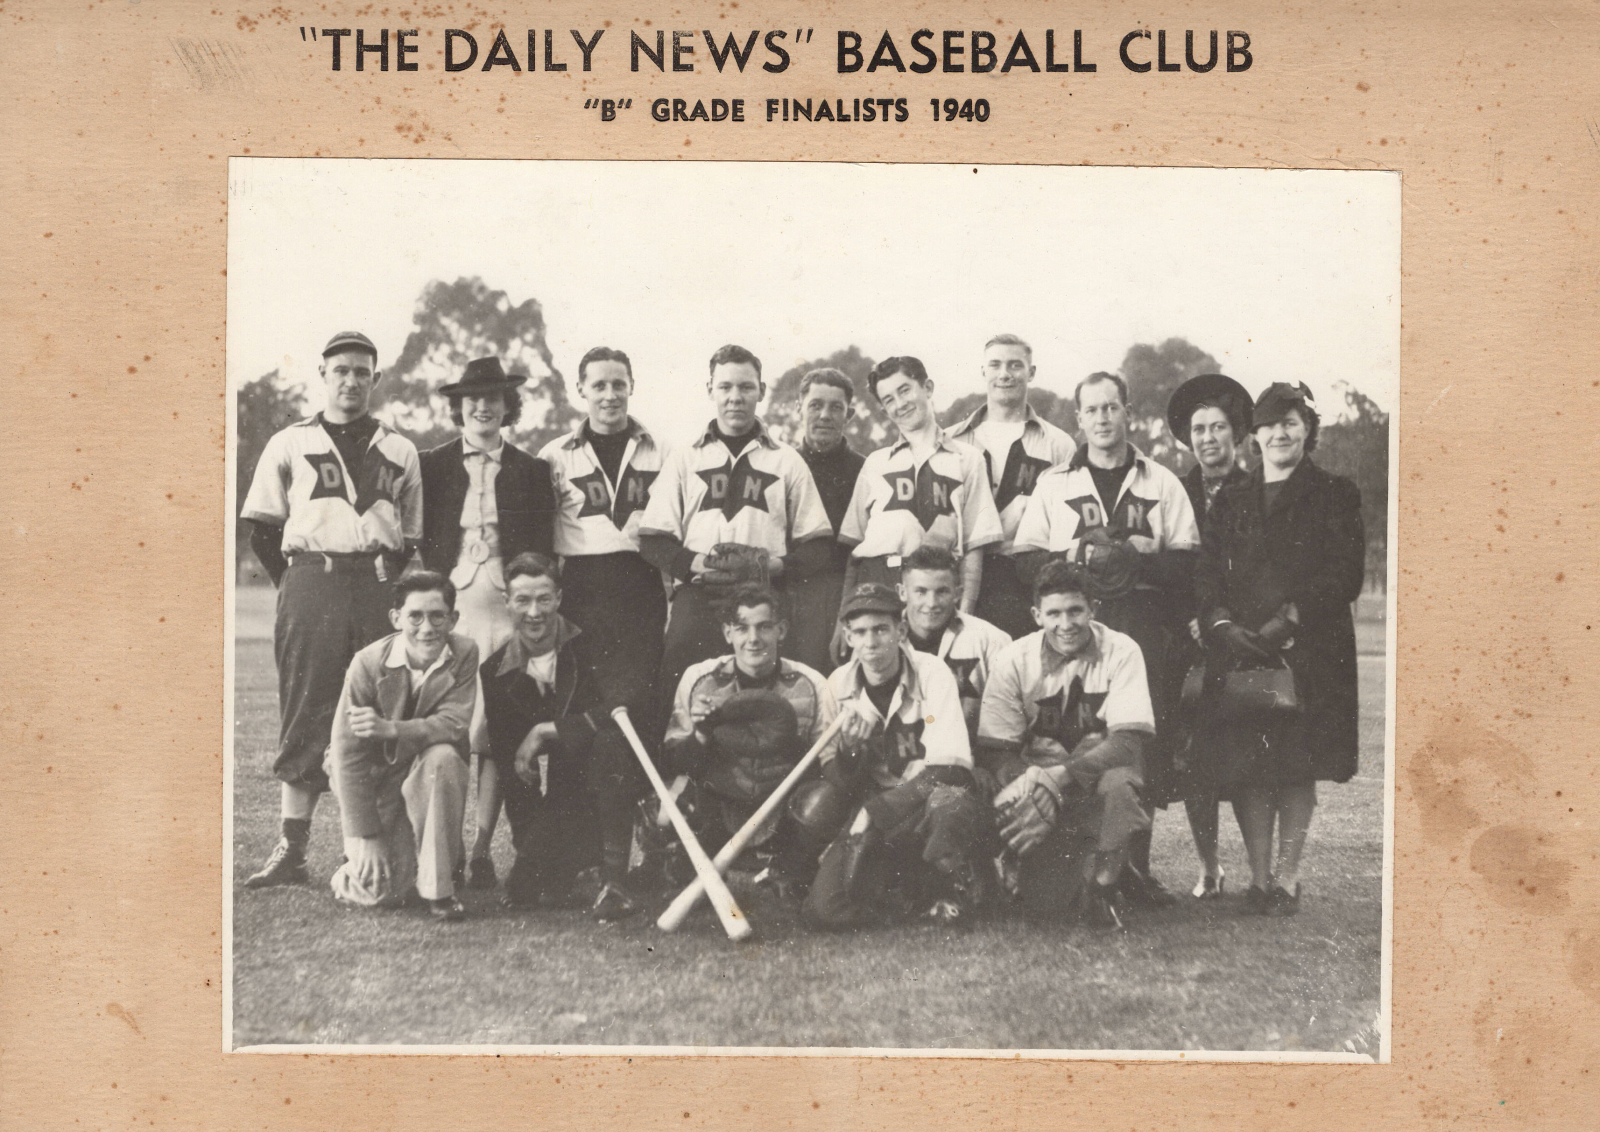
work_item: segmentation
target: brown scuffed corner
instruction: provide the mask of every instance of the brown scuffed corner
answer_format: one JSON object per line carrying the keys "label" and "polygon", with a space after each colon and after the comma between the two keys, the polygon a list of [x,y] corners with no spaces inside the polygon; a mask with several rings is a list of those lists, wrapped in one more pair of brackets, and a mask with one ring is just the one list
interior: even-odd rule
{"label": "brown scuffed corner", "polygon": [[1501,823],[1486,830],[1474,840],[1470,855],[1470,867],[1489,882],[1489,894],[1500,903],[1546,913],[1565,908],[1571,900],[1566,889],[1577,869],[1571,862],[1545,852],[1546,836],[1534,828]]}

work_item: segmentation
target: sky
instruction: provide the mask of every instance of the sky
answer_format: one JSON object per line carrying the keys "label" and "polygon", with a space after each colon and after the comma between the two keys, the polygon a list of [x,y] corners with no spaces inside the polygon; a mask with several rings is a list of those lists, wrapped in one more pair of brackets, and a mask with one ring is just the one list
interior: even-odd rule
{"label": "sky", "polygon": [[1065,396],[1090,371],[1116,370],[1129,346],[1179,336],[1206,350],[1254,394],[1273,381],[1304,381],[1325,408],[1336,403],[1335,382],[1347,381],[1392,414],[1399,389],[1400,177],[1384,172],[793,163],[454,161],[234,158],[230,163],[227,366],[234,387],[276,368],[291,381],[307,381],[312,408],[322,407],[315,371],[322,345],[337,330],[360,329],[378,344],[381,368],[399,354],[425,283],[476,275],[518,304],[531,296],[542,304],[555,363],[572,385],[581,354],[602,343],[628,352],[637,378],[633,413],[667,439],[688,438],[710,418],[704,387],[708,356],[726,341],[750,347],[773,379],[792,365],[855,344],[870,357],[917,354],[934,378],[938,405],[979,389],[982,343],[997,332],[1018,333],[1033,345],[1039,385]]}

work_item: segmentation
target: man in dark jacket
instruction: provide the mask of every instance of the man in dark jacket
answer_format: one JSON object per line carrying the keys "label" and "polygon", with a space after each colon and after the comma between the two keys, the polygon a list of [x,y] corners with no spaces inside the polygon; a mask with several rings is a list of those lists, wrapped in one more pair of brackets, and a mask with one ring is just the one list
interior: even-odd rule
{"label": "man in dark jacket", "polygon": [[604,683],[578,627],[559,615],[561,591],[558,567],[545,555],[529,553],[516,557],[506,566],[507,602],[512,614],[515,634],[480,667],[492,758],[499,768],[516,857],[505,881],[505,901],[514,906],[570,903],[576,876],[599,855],[602,886],[591,910],[598,920],[618,919],[639,910],[626,881],[635,802],[642,792],[643,774],[628,743],[610,714],[616,706],[627,706],[647,733],[643,718],[649,693],[649,672],[608,666]]}

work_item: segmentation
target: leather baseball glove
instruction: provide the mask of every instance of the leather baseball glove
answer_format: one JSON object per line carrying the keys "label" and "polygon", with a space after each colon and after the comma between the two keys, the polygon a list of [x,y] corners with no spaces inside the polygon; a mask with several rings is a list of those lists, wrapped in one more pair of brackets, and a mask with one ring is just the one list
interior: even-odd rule
{"label": "leather baseball glove", "polygon": [[1077,555],[1078,563],[1086,568],[1094,598],[1103,599],[1121,596],[1133,588],[1137,573],[1139,552],[1127,539],[1114,536],[1106,527],[1095,527],[1086,532],[1080,541]]}
{"label": "leather baseball glove", "polygon": [[1045,839],[1055,826],[1060,810],[1062,786],[1046,768],[1031,765],[996,794],[993,804],[999,813],[1001,838],[1020,856],[1027,854]]}
{"label": "leather baseball glove", "polygon": [[768,553],[762,548],[736,543],[718,543],[706,556],[707,571],[699,576],[702,584],[726,588],[748,583],[768,585],[770,564]]}

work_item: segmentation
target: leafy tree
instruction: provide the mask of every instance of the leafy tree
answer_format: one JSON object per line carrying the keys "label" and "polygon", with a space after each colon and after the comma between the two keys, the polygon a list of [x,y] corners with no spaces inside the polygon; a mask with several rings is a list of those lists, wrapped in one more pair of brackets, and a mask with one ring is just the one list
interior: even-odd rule
{"label": "leafy tree", "polygon": [[1118,371],[1127,383],[1129,392],[1130,440],[1148,455],[1176,472],[1183,472],[1193,462],[1186,450],[1179,446],[1166,425],[1166,409],[1173,393],[1184,381],[1201,374],[1222,372],[1219,363],[1207,352],[1182,338],[1172,337],[1157,345],[1135,344],[1129,348]]}
{"label": "leafy tree", "polygon": [[[1028,402],[1039,416],[1071,434],[1076,434],[1077,429],[1075,408],[1070,395],[1061,396],[1052,391],[1035,385],[1028,392]],[[960,423],[985,403],[986,393],[969,393],[958,398],[940,414],[940,422],[947,429]]]}
{"label": "leafy tree", "polygon": [[[237,416],[236,505],[242,509],[257,464],[267,442],[273,434],[305,415],[306,403],[303,384],[286,385],[282,382],[278,371],[274,370],[242,386],[238,391]],[[236,558],[241,564],[249,553],[250,525],[242,519],[236,519]]]}
{"label": "leafy tree", "polygon": [[413,439],[422,451],[451,439],[458,431],[450,420],[448,401],[436,391],[440,386],[458,380],[468,361],[490,355],[499,357],[508,372],[526,374],[530,380],[519,389],[523,403],[521,418],[509,435],[513,443],[532,452],[570,428],[580,415],[568,400],[563,380],[546,343],[546,327],[541,305],[535,298],[514,306],[504,291],[493,290],[479,277],[462,277],[451,283],[433,280],[424,287],[414,310],[414,328],[374,394],[374,414]]}
{"label": "leafy tree", "polygon": [[884,444],[893,432],[890,422],[867,387],[866,379],[876,361],[862,354],[857,346],[852,345],[828,356],[791,367],[770,385],[765,422],[779,437],[797,445],[801,437],[799,394],[800,383],[805,373],[817,368],[835,368],[847,375],[854,385],[853,417],[846,427],[846,439],[857,452],[867,453]]}
{"label": "leafy tree", "polygon": [[1386,576],[1389,463],[1389,417],[1368,397],[1345,382],[1339,382],[1343,403],[1337,414],[1324,405],[1316,452],[1313,459],[1325,469],[1353,480],[1359,489],[1368,552],[1367,567],[1369,578],[1380,581]]}

